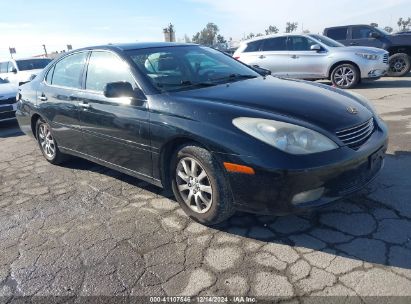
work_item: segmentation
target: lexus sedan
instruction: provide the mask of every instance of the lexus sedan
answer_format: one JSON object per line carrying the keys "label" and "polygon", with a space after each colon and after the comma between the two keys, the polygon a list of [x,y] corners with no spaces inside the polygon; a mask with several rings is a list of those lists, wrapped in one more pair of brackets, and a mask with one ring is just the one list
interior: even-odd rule
{"label": "lexus sedan", "polygon": [[362,96],[319,84],[296,80],[287,80],[259,74],[251,68],[219,51],[193,44],[159,43],[138,43],[84,48],[66,54],[50,64],[32,81],[21,87],[16,115],[21,129],[35,138],[46,160],[53,164],[61,163],[70,155],[84,158],[172,191],[183,210],[195,220],[210,225],[226,220],[237,210],[266,214],[285,214],[320,206],[352,193],[373,179],[382,166],[387,144],[387,127]]}
{"label": "lexus sedan", "polygon": [[259,37],[243,42],[233,55],[237,59],[245,63],[267,69],[271,71],[273,75],[292,78],[317,80],[318,79],[330,79],[335,86],[340,88],[347,89],[354,87],[362,80],[375,80],[386,74],[389,67],[388,62],[388,52],[382,49],[370,47],[364,47],[354,46],[346,47],[342,44],[325,36],[312,34],[307,35],[303,34],[283,34],[279,35],[271,35]]}

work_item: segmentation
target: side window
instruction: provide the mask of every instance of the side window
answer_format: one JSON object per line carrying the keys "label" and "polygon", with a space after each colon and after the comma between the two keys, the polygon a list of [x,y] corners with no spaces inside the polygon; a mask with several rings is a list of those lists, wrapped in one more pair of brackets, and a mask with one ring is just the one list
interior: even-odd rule
{"label": "side window", "polygon": [[52,82],[52,77],[54,72],[55,66],[53,66],[48,72],[45,79],[46,83],[51,84]]}
{"label": "side window", "polygon": [[243,52],[255,52],[260,51],[261,46],[262,44],[262,40],[258,40],[258,41],[249,42],[247,45],[247,46]]}
{"label": "side window", "polygon": [[278,37],[266,39],[263,40],[262,50],[265,51],[286,51],[287,49],[287,38],[286,36],[284,37]]}
{"label": "side window", "polygon": [[290,36],[288,41],[289,45],[289,50],[296,51],[308,51],[312,45],[316,44],[317,43],[312,40],[302,36]]}
{"label": "side window", "polygon": [[370,33],[374,31],[371,28],[367,27],[362,27],[356,26],[358,27],[352,27],[352,39],[366,39],[370,37]]}
{"label": "side window", "polygon": [[134,88],[136,87],[135,81],[132,77],[127,64],[118,57],[110,52],[98,51],[93,51],[90,57],[88,66],[86,82],[86,89],[96,91],[103,92],[105,87],[107,83],[113,82],[117,82],[122,81],[131,83]]}
{"label": "side window", "polygon": [[346,40],[347,34],[347,27],[340,27],[336,28],[328,29],[326,36],[327,36],[335,40]]}
{"label": "side window", "polygon": [[1,62],[0,65],[0,73],[6,73],[7,71],[7,62]]}
{"label": "side window", "polygon": [[83,52],[81,53],[76,53],[64,58],[55,64],[54,68],[54,72],[52,76],[51,84],[54,85],[72,88],[81,88],[81,78],[82,72],[87,56],[87,52]]}
{"label": "side window", "polygon": [[8,66],[7,71],[9,73],[11,73],[15,67],[16,66],[12,63],[14,62],[8,62]]}

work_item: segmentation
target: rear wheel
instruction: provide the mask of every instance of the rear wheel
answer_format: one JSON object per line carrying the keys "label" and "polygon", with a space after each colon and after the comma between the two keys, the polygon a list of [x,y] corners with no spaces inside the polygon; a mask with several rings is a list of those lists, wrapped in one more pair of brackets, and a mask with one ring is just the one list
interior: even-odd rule
{"label": "rear wheel", "polygon": [[180,148],[174,156],[171,165],[171,175],[172,187],[174,194],[182,209],[193,219],[201,223],[208,225],[217,224],[224,221],[233,215],[235,211],[227,182],[221,168],[212,156],[210,152],[203,148],[195,145],[185,145]]}
{"label": "rear wheel", "polygon": [[407,54],[403,53],[400,53],[390,56],[389,61],[389,69],[387,73],[388,76],[394,77],[398,77],[405,76],[410,71],[411,65],[410,58]]}
{"label": "rear wheel", "polygon": [[360,78],[360,73],[358,69],[358,68],[351,64],[341,64],[334,68],[331,74],[331,80],[333,84],[334,85],[339,88],[345,89],[349,89],[355,86],[359,82]]}
{"label": "rear wheel", "polygon": [[51,132],[51,129],[48,123],[43,120],[44,119],[38,118],[36,125],[36,135],[38,143],[43,155],[46,159],[48,161],[53,164],[59,164],[63,162],[66,158],[65,154],[61,153],[53,136]]}

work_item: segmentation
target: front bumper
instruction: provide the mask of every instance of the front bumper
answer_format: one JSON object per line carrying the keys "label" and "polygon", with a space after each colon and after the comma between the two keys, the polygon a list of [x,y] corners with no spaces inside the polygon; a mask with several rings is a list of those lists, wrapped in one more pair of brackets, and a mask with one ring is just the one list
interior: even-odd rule
{"label": "front bumper", "polygon": [[10,98],[6,100],[0,100],[0,122],[3,121],[15,120],[16,118],[15,114],[17,106],[15,98]]}
{"label": "front bumper", "polygon": [[[261,214],[275,214],[279,215],[297,212],[324,205],[353,193],[361,189],[374,178],[383,166],[383,157],[388,145],[387,133],[385,129],[380,129],[374,133],[366,143],[356,152],[347,147],[341,147],[333,152],[341,156],[339,160],[335,160],[322,166],[311,167],[308,162],[305,168],[296,170],[261,168],[255,169],[255,175],[249,175],[238,173],[226,173],[229,181],[235,206],[238,210]],[[319,198],[292,204],[296,195],[319,188],[323,188],[323,192]],[[219,158],[227,158],[223,161],[235,162],[234,156],[218,155]],[[252,159],[247,163],[243,164],[253,167]]]}
{"label": "front bumper", "polygon": [[377,79],[385,75],[387,72],[389,68],[388,62],[384,63],[381,58],[377,60],[367,60],[363,59],[359,65],[362,79]]}

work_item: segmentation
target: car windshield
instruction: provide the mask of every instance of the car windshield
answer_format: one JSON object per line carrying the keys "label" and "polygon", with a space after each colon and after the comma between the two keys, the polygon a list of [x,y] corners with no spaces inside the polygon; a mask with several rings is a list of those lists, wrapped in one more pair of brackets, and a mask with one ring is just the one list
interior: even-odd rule
{"label": "car windshield", "polygon": [[391,35],[391,34],[384,30],[380,28],[375,28],[375,30],[376,30],[382,34],[382,35],[386,36],[387,35]]}
{"label": "car windshield", "polygon": [[320,42],[330,47],[344,47],[344,45],[328,37],[320,35],[313,34],[309,36]]}
{"label": "car windshield", "polygon": [[177,91],[194,89],[247,79],[261,76],[250,68],[227,55],[219,51],[206,47],[188,45],[190,46],[178,46],[151,48],[127,51],[127,55],[133,60],[139,70],[150,80],[153,85],[161,91]]}
{"label": "car windshield", "polygon": [[16,62],[19,70],[22,71],[29,70],[42,69],[48,65],[51,61],[51,59],[43,58],[45,59],[35,59],[17,60]]}

